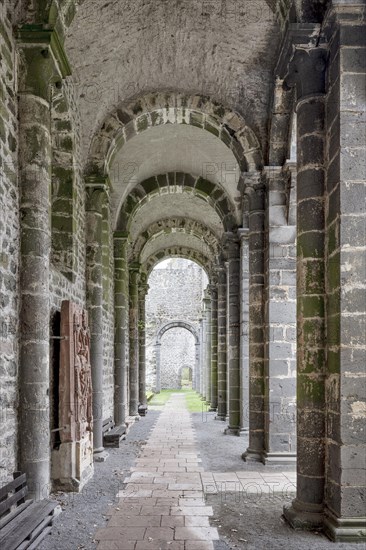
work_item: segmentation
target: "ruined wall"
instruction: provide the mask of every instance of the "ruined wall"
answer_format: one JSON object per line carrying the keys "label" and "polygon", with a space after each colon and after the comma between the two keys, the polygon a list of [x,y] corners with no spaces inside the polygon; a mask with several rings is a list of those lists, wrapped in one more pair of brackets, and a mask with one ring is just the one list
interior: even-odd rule
{"label": "ruined wall", "polygon": [[19,199],[17,179],[17,130],[16,67],[15,41],[12,32],[11,12],[7,1],[0,4],[0,312],[0,429],[0,483],[9,478],[16,468],[17,444],[17,375],[19,351],[18,340],[19,288],[19,218],[18,207]]}
{"label": "ruined wall", "polygon": [[161,348],[160,352],[161,356],[161,389],[181,389],[181,373],[183,367],[192,367],[192,377],[194,380],[195,366],[195,340],[193,335],[186,329],[177,327],[169,330],[164,334],[161,340]]}
{"label": "ruined wall", "polygon": [[[155,346],[157,331],[168,322],[174,320],[180,320],[189,322],[198,329],[202,305],[202,291],[207,285],[207,276],[199,266],[191,261],[180,259],[174,259],[164,262],[165,269],[158,266],[152,272],[148,280],[149,290],[146,300],[146,340],[147,388],[154,388],[155,384],[156,354]],[[178,362],[179,353],[176,351],[187,349],[186,345],[191,335],[186,329],[171,329],[162,337],[161,358],[167,366],[166,371],[170,362],[174,373],[173,365]],[[191,358],[187,350],[190,361],[194,363],[194,354]],[[171,343],[165,346],[165,341]]]}

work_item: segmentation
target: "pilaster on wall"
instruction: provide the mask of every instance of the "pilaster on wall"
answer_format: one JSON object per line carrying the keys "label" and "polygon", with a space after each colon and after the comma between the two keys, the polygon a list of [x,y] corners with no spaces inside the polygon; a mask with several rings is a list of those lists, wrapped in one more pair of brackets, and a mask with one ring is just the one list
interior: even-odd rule
{"label": "pilaster on wall", "polygon": [[265,224],[266,236],[265,259],[265,351],[264,374],[265,406],[265,447],[262,457],[264,463],[273,463],[294,462],[296,458],[296,251],[295,247],[296,237],[296,225],[287,225],[287,198],[286,193],[287,179],[282,167],[269,166],[264,169],[267,190],[266,197],[266,220]]}
{"label": "pilaster on wall", "polygon": [[62,80],[70,71],[65,54],[54,30],[31,36],[29,32],[19,30],[18,35],[18,48],[20,63],[18,92],[19,98],[19,144],[21,244],[21,263],[22,267],[20,281],[21,299],[20,322],[20,363],[19,374],[20,432],[22,436],[19,440],[19,461],[21,470],[26,473],[31,496],[38,499],[48,495],[50,478],[49,411],[49,322],[50,316],[49,305],[50,258],[51,240],[50,213],[51,135],[50,104],[52,83]]}

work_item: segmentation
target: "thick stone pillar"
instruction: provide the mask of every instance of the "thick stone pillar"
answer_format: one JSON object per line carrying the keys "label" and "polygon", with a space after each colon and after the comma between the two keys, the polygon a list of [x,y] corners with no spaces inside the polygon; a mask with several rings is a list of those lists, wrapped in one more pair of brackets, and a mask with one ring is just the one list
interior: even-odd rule
{"label": "thick stone pillar", "polygon": [[266,180],[266,218],[265,225],[266,235],[265,258],[265,351],[264,374],[265,404],[265,446],[261,461],[274,463],[295,462],[296,458],[296,251],[295,247],[296,225],[288,225],[287,218],[288,176],[281,167],[269,166],[264,169]]}
{"label": "thick stone pillar", "polygon": [[325,390],[327,407],[326,426],[326,454],[325,509],[324,529],[327,535],[334,541],[353,542],[366,542],[365,495],[366,491],[365,467],[366,445],[365,427],[366,411],[365,379],[366,351],[366,303],[365,290],[366,270],[365,263],[366,193],[365,170],[366,149],[365,136],[365,86],[366,32],[365,3],[360,1],[350,3],[340,0],[333,3],[326,24],[330,53],[328,74],[329,88],[326,105],[327,141],[326,212],[326,237],[325,241],[326,261],[327,331],[327,377]]}
{"label": "thick stone pillar", "polygon": [[298,449],[297,472],[297,495],[291,506],[284,511],[286,518],[293,527],[313,528],[321,528],[323,523],[325,448],[325,310],[324,214],[325,144],[324,122],[325,112],[325,82],[326,52],[324,48],[298,45],[292,57],[285,81],[288,86],[296,86],[297,114],[297,295],[297,439]]}
{"label": "thick stone pillar", "polygon": [[130,341],[129,386],[130,392],[129,412],[130,416],[138,416],[139,387],[139,329],[138,325],[139,303],[139,294],[138,290],[140,277],[140,265],[130,266],[129,287],[129,333]]}
{"label": "thick stone pillar", "polygon": [[247,451],[241,456],[245,460],[261,461],[264,448],[264,298],[264,221],[265,217],[264,206],[265,190],[260,180],[260,175],[254,173],[251,178],[247,177],[249,184],[246,190],[249,201],[249,314],[250,321],[249,326],[249,445]]}
{"label": "thick stone pillar", "polygon": [[236,234],[232,233],[226,233],[224,245],[228,264],[227,275],[227,288],[228,292],[227,315],[227,319],[228,323],[227,330],[228,339],[227,344],[227,365],[229,377],[228,412],[229,421],[228,426],[225,431],[225,434],[240,435],[240,358],[239,356],[240,344],[240,260],[239,241]]}
{"label": "thick stone pillar", "polygon": [[19,168],[21,239],[21,256],[20,285],[21,299],[20,324],[19,405],[19,430],[22,436],[19,440],[19,467],[27,476],[30,496],[38,500],[48,495],[50,478],[49,359],[49,331],[50,313],[49,309],[50,243],[51,233],[50,220],[51,154],[50,115],[51,83],[62,80],[70,72],[65,55],[60,45],[57,49],[54,42],[55,31],[44,32],[35,45],[29,31],[19,30],[18,35],[18,48],[21,64],[19,72],[18,102],[19,136]]}
{"label": "thick stone pillar", "polygon": [[240,369],[241,373],[240,398],[240,430],[244,432],[249,432],[249,228],[242,228],[238,230],[240,242]]}
{"label": "thick stone pillar", "polygon": [[141,273],[139,287],[139,317],[138,321],[139,335],[139,405],[138,409],[140,415],[145,416],[147,408],[146,391],[146,315],[145,313],[146,297],[149,287],[146,281],[146,274]]}
{"label": "thick stone pillar", "polygon": [[127,405],[127,371],[128,365],[127,348],[128,331],[129,283],[128,278],[129,274],[128,270],[127,249],[127,234],[123,232],[114,232],[114,303],[115,325],[114,348],[115,374],[115,401],[114,405],[115,415],[115,421],[117,425],[123,425],[128,414]]}
{"label": "thick stone pillar", "polygon": [[211,394],[211,366],[212,350],[211,345],[212,331],[212,327],[211,320],[212,322],[211,303],[211,290],[210,285],[205,290],[203,302],[204,302],[204,309],[205,331],[205,397],[206,404],[210,404]]}
{"label": "thick stone pillar", "polygon": [[210,285],[211,291],[211,401],[211,406],[210,411],[216,411],[218,399],[218,302],[217,281],[215,277],[212,285]]}
{"label": "thick stone pillar", "polygon": [[225,421],[227,414],[227,393],[226,372],[227,368],[226,325],[226,305],[227,301],[226,297],[227,293],[226,284],[226,269],[224,265],[220,265],[218,269],[218,402],[216,419],[219,420]]}
{"label": "thick stone pillar", "polygon": [[103,420],[103,283],[102,244],[102,226],[104,205],[108,198],[108,185],[101,181],[93,181],[89,180],[86,184],[87,193],[86,212],[86,242],[87,246],[86,263],[87,303],[89,314],[90,331],[91,337],[90,354],[93,394],[93,433],[94,461],[103,461],[108,456],[104,453],[102,428]]}

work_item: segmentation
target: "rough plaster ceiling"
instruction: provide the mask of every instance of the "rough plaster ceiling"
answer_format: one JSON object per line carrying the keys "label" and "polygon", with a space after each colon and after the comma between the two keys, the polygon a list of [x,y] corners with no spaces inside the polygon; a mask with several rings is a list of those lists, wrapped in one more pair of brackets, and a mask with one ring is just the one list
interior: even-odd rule
{"label": "rough plaster ceiling", "polygon": [[72,66],[81,113],[82,143],[84,162],[90,143],[91,137],[109,112],[126,100],[153,91],[173,90],[179,92],[209,96],[229,107],[242,113],[265,146],[267,128],[267,115],[271,94],[272,76],[280,35],[279,27],[272,11],[264,0],[244,0],[240,2],[229,0],[225,3],[199,0],[114,0],[104,3],[99,0],[86,0],[79,8],[68,34],[65,45]]}
{"label": "rough plaster ceiling", "polygon": [[191,126],[175,124],[170,124],[151,128],[136,136],[125,144],[116,156],[110,168],[110,176],[112,187],[111,199],[112,219],[116,219],[120,206],[130,191],[139,183],[151,176],[176,171],[190,173],[196,176],[201,176],[221,186],[229,196],[232,202],[238,204],[235,199],[240,197],[237,187],[240,171],[238,164],[231,150],[219,139],[207,131]]}
{"label": "rough plaster ceiling", "polygon": [[165,218],[171,218],[175,217],[184,218],[188,218],[198,222],[204,223],[219,239],[223,232],[223,225],[216,211],[204,200],[187,194],[178,193],[166,195],[157,196],[143,206],[138,210],[131,223],[130,230],[130,238],[133,243],[137,236],[149,227],[153,223]]}

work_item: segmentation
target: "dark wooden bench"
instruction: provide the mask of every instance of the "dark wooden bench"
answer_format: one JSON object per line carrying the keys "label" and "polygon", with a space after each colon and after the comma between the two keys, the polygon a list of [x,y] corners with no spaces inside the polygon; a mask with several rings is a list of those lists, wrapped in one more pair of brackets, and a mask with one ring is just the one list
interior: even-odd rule
{"label": "dark wooden bench", "polygon": [[121,439],[122,441],[125,437],[126,431],[126,425],[116,426],[112,417],[110,417],[103,421],[103,429],[102,427],[103,435],[103,445],[106,447],[114,447],[119,448]]}
{"label": "dark wooden bench", "polygon": [[138,412],[140,416],[146,416],[148,409],[147,405],[145,405],[139,404],[138,408]]}
{"label": "dark wooden bench", "polygon": [[39,546],[40,541],[51,532],[53,520],[61,511],[61,509],[57,502],[46,499],[36,502],[31,499],[26,499],[28,491],[26,479],[26,475],[16,471],[13,475],[14,480],[0,488],[0,546],[1,550],[36,550]]}

